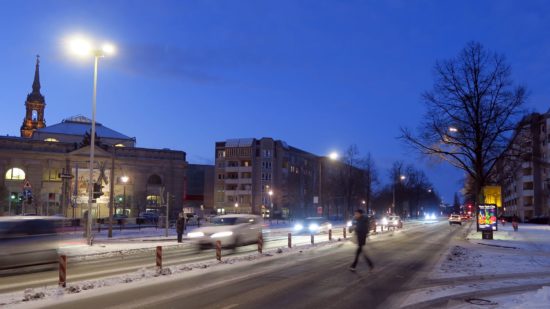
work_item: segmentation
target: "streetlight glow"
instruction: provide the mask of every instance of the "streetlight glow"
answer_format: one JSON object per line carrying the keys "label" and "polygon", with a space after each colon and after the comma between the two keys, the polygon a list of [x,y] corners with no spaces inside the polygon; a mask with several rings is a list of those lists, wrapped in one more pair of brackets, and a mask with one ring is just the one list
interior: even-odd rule
{"label": "streetlight glow", "polygon": [[123,183],[127,183],[129,179],[129,177],[127,176],[123,176],[122,175],[121,180]]}
{"label": "streetlight glow", "polygon": [[406,178],[406,176],[402,175],[400,177],[401,180],[405,180]]}
{"label": "streetlight glow", "polygon": [[273,195],[273,191],[271,190],[267,193],[271,196]]}
{"label": "streetlight glow", "polygon": [[339,154],[336,152],[331,152],[328,157],[332,160],[337,160],[339,158]]}
{"label": "streetlight glow", "polygon": [[458,130],[456,127],[455,127],[449,127],[449,131],[454,133],[459,131]]}
{"label": "streetlight glow", "polygon": [[91,54],[92,48],[90,41],[80,37],[75,37],[77,38],[70,39],[69,42],[69,48],[71,52],[79,56],[83,57],[88,56]]}
{"label": "streetlight glow", "polygon": [[116,49],[114,45],[109,43],[105,43],[102,47],[102,51],[106,54],[110,54],[111,55],[115,53],[116,51]]}

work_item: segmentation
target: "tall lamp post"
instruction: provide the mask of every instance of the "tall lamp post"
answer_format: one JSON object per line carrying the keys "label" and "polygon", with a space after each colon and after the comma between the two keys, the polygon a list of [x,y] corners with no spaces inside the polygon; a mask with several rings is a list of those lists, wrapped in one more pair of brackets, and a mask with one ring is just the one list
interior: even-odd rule
{"label": "tall lamp post", "polygon": [[[392,209],[392,213],[395,213],[396,203],[396,192],[395,188],[397,183],[397,179],[396,179],[393,184],[393,194]],[[406,179],[406,176],[400,174],[399,179],[400,182]]]}
{"label": "tall lamp post", "polygon": [[91,42],[81,38],[76,38],[70,41],[70,50],[74,53],[84,57],[93,55],[94,59],[93,93],[92,100],[92,118],[91,122],[90,145],[89,179],[88,188],[89,195],[86,233],[87,241],[88,245],[92,245],[92,239],[91,235],[92,231],[92,213],[93,191],[93,173],[94,163],[95,141],[95,121],[96,109],[97,87],[98,63],[100,58],[105,56],[105,55],[114,53],[114,46],[109,44],[105,44],[100,48],[93,46]]}
{"label": "tall lamp post", "polygon": [[[322,197],[322,165],[323,157],[321,157],[319,161],[319,188],[318,205],[324,210],[323,204],[321,203]],[[339,154],[336,152],[331,152],[328,156],[329,160],[335,161],[339,158]],[[329,211],[327,206],[327,219],[329,216]]]}
{"label": "tall lamp post", "polygon": [[126,213],[127,204],[126,191],[126,185],[129,179],[129,177],[127,176],[123,176],[122,175],[121,180],[123,184],[123,210],[122,214],[125,215]]}

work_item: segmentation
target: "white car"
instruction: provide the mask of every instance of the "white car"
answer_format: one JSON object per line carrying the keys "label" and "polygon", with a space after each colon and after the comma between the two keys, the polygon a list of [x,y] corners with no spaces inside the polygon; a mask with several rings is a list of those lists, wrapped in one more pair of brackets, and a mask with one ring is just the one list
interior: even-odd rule
{"label": "white car", "polygon": [[463,225],[462,224],[462,219],[460,215],[456,214],[451,214],[448,220],[450,225],[455,224]]}
{"label": "white car", "polygon": [[332,229],[332,224],[328,220],[321,217],[309,217],[302,220],[298,220],[294,225],[294,232],[299,234],[302,233],[313,234],[324,233],[328,233],[329,230]]}
{"label": "white car", "polygon": [[215,247],[217,241],[219,240],[223,248],[234,248],[238,246],[257,243],[259,235],[262,231],[262,218],[256,215],[242,214],[230,214],[214,217],[208,225],[198,228],[187,234],[187,237],[194,241],[201,249],[211,248]]}

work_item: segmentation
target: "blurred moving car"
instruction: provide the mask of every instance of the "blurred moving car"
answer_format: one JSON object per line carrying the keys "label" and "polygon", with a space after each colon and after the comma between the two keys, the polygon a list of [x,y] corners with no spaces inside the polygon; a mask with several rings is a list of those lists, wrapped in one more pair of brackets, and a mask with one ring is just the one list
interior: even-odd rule
{"label": "blurred moving car", "polygon": [[0,217],[0,270],[29,266],[33,266],[54,263],[58,260],[58,240],[57,228],[63,225],[63,220],[55,217],[31,216],[15,216],[13,217]]}
{"label": "blurred moving car", "polygon": [[294,233],[307,233],[311,234],[326,233],[332,228],[332,224],[326,219],[321,217],[309,217],[302,220],[298,220],[294,225]]}
{"label": "blurred moving car", "polygon": [[401,228],[403,227],[403,223],[399,215],[390,215],[386,217],[384,217],[377,223],[383,227],[389,228],[390,227],[397,228]]}
{"label": "blurred moving car", "polygon": [[187,234],[187,237],[195,241],[199,248],[203,249],[215,247],[216,241],[220,240],[223,248],[234,248],[238,246],[256,243],[259,235],[262,231],[262,220],[260,216],[247,214],[231,214],[214,217],[208,225],[198,228]]}
{"label": "blurred moving car", "polygon": [[[377,218],[373,215],[369,215],[369,231],[373,231],[376,232],[377,222]],[[347,229],[348,229],[349,233],[353,233],[353,231],[349,229],[351,227],[355,225],[355,219],[351,220],[349,220],[346,225]]]}
{"label": "blurred moving car", "polygon": [[448,220],[450,225],[454,224],[458,224],[461,225],[462,223],[462,219],[460,215],[456,214],[451,214]]}

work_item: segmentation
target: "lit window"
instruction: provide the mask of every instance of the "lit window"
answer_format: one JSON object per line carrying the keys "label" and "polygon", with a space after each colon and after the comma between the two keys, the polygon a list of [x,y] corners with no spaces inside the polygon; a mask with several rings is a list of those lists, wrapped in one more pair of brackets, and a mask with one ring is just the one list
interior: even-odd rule
{"label": "lit window", "polygon": [[10,169],[6,172],[5,177],[6,180],[24,180],[25,178],[25,172],[21,169],[17,168],[14,168]]}
{"label": "lit window", "polygon": [[60,141],[54,138],[47,138],[43,141],[48,142],[58,142]]}
{"label": "lit window", "polygon": [[125,147],[125,145],[120,143],[113,145],[116,147]]}

